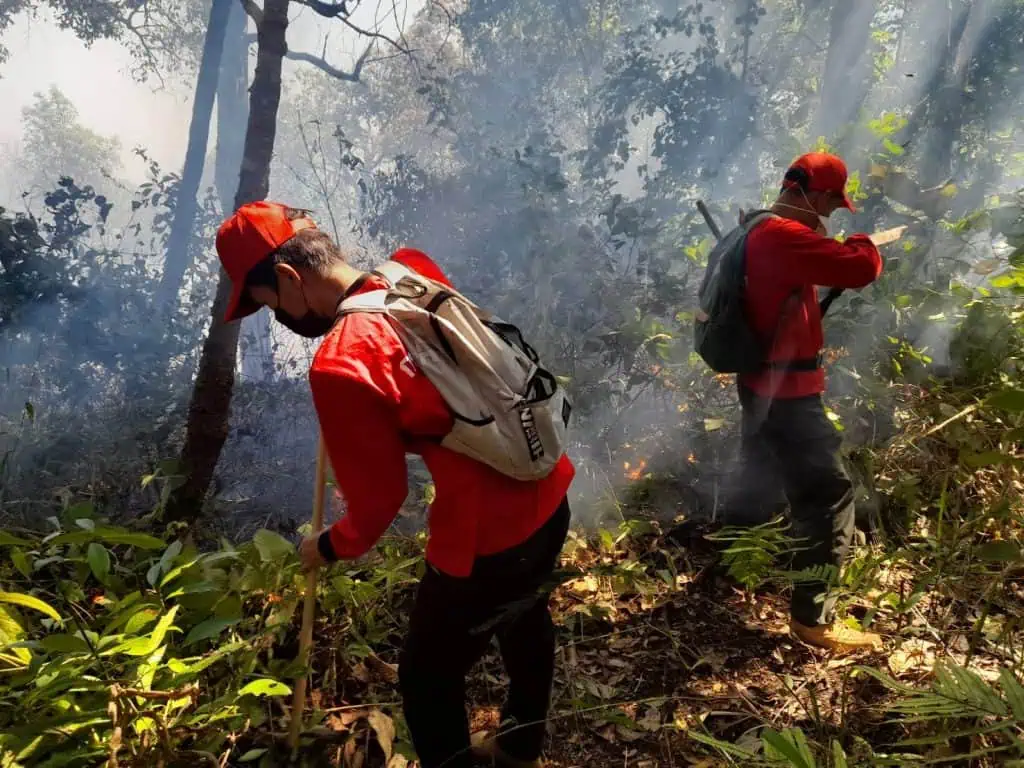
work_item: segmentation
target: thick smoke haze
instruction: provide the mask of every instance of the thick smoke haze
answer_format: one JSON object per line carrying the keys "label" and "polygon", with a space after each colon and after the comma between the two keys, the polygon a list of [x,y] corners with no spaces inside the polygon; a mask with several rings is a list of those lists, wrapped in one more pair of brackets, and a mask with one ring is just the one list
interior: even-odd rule
{"label": "thick smoke haze", "polygon": [[[1009,249],[988,225],[957,226],[970,214],[1024,185],[1020,124],[1024,76],[1007,58],[1018,55],[1022,11],[1010,0],[843,3],[730,1],[680,4],[466,2],[356,4],[351,23],[403,41],[411,55],[378,48],[363,65],[358,83],[336,78],[324,69],[352,71],[369,41],[352,29],[293,3],[287,59],[269,196],[309,210],[360,265],[377,262],[402,243],[430,252],[466,293],[522,327],[555,371],[566,378],[578,407],[572,454],[579,464],[576,517],[593,523],[636,494],[663,517],[716,512],[734,446],[735,397],[731,386],[691,363],[688,314],[711,238],[693,204],[706,199],[722,226],[734,224],[738,211],[771,203],[786,165],[799,153],[825,145],[844,155],[860,211],[832,217],[833,236],[909,224],[905,239],[886,249],[888,283],[841,297],[827,322],[829,340],[846,355],[830,376],[834,396],[852,395],[881,375],[878,359],[892,332],[925,349],[934,375],[955,375],[960,364],[951,347],[959,321],[950,285],[977,292],[1006,265]],[[133,54],[116,40],[85,45],[42,15],[16,20],[3,37],[11,57],[0,65],[2,204],[10,211],[27,210],[43,222],[58,218],[40,190],[23,200],[27,138],[21,111],[55,85],[78,111],[75,126],[52,137],[97,152],[95,136],[119,139],[121,169],[100,191],[114,203],[105,234],[92,228],[60,252],[87,296],[40,295],[0,328],[0,372],[9,382],[0,400],[3,500],[32,497],[40,489],[101,487],[136,512],[154,503],[135,479],[176,454],[215,281],[212,235],[234,189],[218,189],[217,156],[241,138],[245,117],[212,131],[191,258],[172,327],[145,309],[162,269],[171,194],[157,199],[142,184],[182,169],[198,52],[192,50],[177,69],[138,83]],[[261,316],[244,322],[232,428],[218,468],[212,513],[231,527],[298,522],[307,514],[317,427],[304,377],[313,348]],[[921,314],[883,306],[882,296],[930,292],[936,297]],[[422,510],[422,470],[416,470],[408,507],[414,521]],[[670,494],[644,484],[651,471],[671,474]],[[252,22],[247,23],[249,78],[256,59]],[[191,0],[191,18],[205,19],[209,3]],[[851,442],[880,433],[849,427]],[[62,168],[47,167],[55,190]]]}

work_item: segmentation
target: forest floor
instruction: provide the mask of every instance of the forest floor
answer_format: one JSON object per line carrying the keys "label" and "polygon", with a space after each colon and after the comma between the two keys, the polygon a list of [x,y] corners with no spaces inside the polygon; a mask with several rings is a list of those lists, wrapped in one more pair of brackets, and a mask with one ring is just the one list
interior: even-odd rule
{"label": "forest floor", "polygon": [[[918,683],[931,674],[937,658],[946,656],[992,682],[999,677],[1000,659],[982,651],[966,657],[971,624],[968,610],[939,637],[925,616],[879,611],[872,627],[886,638],[885,651],[837,656],[801,643],[788,632],[788,598],[783,589],[749,593],[725,575],[718,549],[704,537],[708,526],[687,524],[665,535],[658,532],[588,538],[573,533],[563,555],[563,567],[570,577],[557,588],[551,602],[560,637],[546,757],[551,768],[717,766],[736,765],[738,755],[728,756],[714,746],[714,739],[765,758],[764,729],[798,728],[806,739],[826,753],[838,742],[851,766],[863,764],[913,732],[893,722],[884,706],[893,696],[878,679],[859,670],[871,666],[903,683]],[[375,648],[369,664],[357,664],[347,683],[338,683],[333,696],[321,691],[323,706],[376,708],[372,702],[389,702],[381,709],[399,717],[393,685],[397,648],[386,641]],[[496,728],[506,682],[498,655],[492,652],[471,673],[468,685],[473,732]],[[402,756],[384,757],[377,746],[368,749],[365,763],[338,748],[335,765],[406,766]],[[929,746],[926,753],[933,759],[970,744]],[[845,607],[850,616],[863,618],[870,604],[854,600]],[[330,655],[329,633],[317,631],[322,665]],[[897,591],[905,574],[893,573],[888,577]],[[353,727],[351,715],[346,722],[334,720],[335,727]]]}

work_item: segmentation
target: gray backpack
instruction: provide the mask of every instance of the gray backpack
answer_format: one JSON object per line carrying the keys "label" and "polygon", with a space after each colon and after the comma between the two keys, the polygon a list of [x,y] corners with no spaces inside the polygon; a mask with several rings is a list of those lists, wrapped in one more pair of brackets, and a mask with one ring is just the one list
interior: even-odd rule
{"label": "gray backpack", "polygon": [[716,245],[709,256],[707,269],[698,292],[699,306],[694,325],[694,348],[713,370],[719,373],[750,373],[764,369],[767,350],[764,341],[757,336],[748,323],[745,312],[746,277],[745,268],[746,237],[754,227],[774,214],[768,211],[760,210],[749,213],[742,223],[726,234]]}
{"label": "gray backpack", "polygon": [[341,302],[339,317],[356,311],[386,314],[416,365],[439,391],[455,420],[452,428],[440,445],[475,459],[512,478],[528,482],[548,476],[566,450],[567,430],[571,406],[555,376],[541,366],[535,351],[524,340],[518,328],[481,309],[460,293],[394,262],[388,262],[373,271],[390,283],[390,287],[358,294]]}

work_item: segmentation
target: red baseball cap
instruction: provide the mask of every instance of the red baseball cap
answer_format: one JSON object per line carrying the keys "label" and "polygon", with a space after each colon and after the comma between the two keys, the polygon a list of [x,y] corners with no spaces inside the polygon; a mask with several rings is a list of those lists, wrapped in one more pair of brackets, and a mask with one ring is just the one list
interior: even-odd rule
{"label": "red baseball cap", "polygon": [[[848,178],[847,168],[842,159],[835,155],[823,152],[812,152],[801,156],[792,163],[789,170],[800,169],[806,173],[808,180],[807,188],[812,191],[840,193],[843,198],[843,206],[851,211],[857,211],[845,190]],[[797,182],[784,179],[783,188],[790,188],[798,186]]]}
{"label": "red baseball cap", "polygon": [[243,205],[220,226],[216,239],[216,248],[220,261],[232,283],[232,289],[224,322],[230,322],[240,319],[259,310],[260,306],[250,299],[245,289],[246,277],[253,267],[290,239],[299,231],[316,226],[312,219],[305,216],[289,220],[287,213],[290,207],[281,204],[267,201],[259,201]]}

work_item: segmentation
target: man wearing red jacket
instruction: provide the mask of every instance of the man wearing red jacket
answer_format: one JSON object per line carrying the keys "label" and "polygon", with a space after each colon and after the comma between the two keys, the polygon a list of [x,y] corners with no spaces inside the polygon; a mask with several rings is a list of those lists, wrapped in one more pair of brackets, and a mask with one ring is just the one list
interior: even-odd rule
{"label": "man wearing red jacket", "polygon": [[[809,153],[797,159],[788,170],[771,216],[754,227],[746,242],[746,318],[760,337],[774,340],[765,370],[739,377],[738,386],[742,412],[742,460],[739,496],[765,495],[764,478],[780,477],[790,506],[792,536],[802,539],[792,565],[795,571],[829,564],[839,568],[848,550],[854,527],[853,486],[840,460],[840,436],[827,418],[822,397],[826,381],[821,362],[823,335],[816,285],[855,290],[874,282],[882,272],[880,253],[868,235],[854,234],[841,243],[827,236],[824,222],[837,208],[855,209],[845,192],[847,171],[842,159],[827,153]],[[832,623],[834,599],[828,597],[824,582],[801,582],[795,586],[791,602],[791,628],[805,642],[839,651],[881,645],[879,636]]]}
{"label": "man wearing red jacket", "polygon": [[[423,768],[463,768],[472,765],[465,701],[465,675],[496,635],[511,684],[502,720],[509,728],[488,746],[477,750],[506,766],[539,766],[553,676],[555,639],[548,603],[549,584],[571,520],[566,494],[576,470],[565,455],[545,479],[522,483],[438,444],[452,426],[452,415],[437,390],[415,365],[386,316],[372,313],[349,314],[336,321],[336,312],[344,298],[387,286],[384,279],[351,266],[328,236],[317,229],[306,213],[267,201],[245,205],[220,227],[216,249],[233,286],[226,320],[236,320],[266,305],[289,330],[308,338],[324,337],[308,373],[314,402],[336,483],[346,501],[346,512],[333,526],[301,542],[300,555],[307,569],[366,554],[390,525],[407,495],[406,453],[420,454],[431,473],[437,492],[429,513],[426,573],[420,585],[399,667],[405,717]],[[429,278],[449,284],[434,262],[419,250],[401,249],[391,258]]]}

